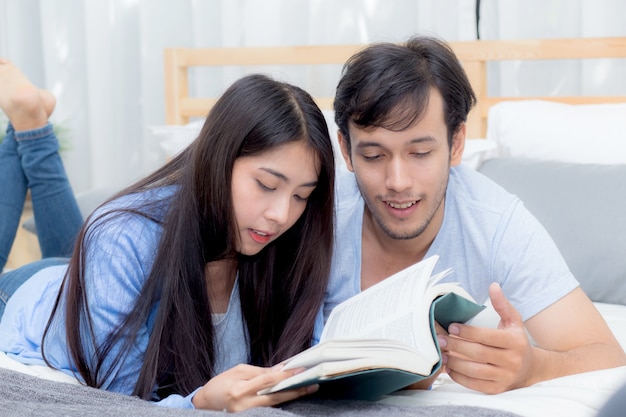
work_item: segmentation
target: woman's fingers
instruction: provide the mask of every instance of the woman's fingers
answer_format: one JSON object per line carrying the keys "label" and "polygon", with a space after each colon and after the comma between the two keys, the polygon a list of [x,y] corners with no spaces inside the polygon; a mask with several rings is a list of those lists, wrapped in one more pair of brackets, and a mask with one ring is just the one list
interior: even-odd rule
{"label": "woman's fingers", "polygon": [[302,369],[296,369],[283,371],[281,366],[266,368],[242,364],[234,367],[213,378],[198,391],[192,401],[196,408],[233,411],[241,411],[253,407],[272,406],[304,396],[317,391],[317,385],[308,386],[276,393],[259,395],[258,392],[271,387],[281,381],[302,371]]}

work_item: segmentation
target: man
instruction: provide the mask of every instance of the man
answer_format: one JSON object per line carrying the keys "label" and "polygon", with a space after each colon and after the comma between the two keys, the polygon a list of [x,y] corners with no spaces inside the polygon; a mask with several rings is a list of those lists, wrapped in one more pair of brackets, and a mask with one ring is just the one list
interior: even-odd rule
{"label": "man", "polygon": [[490,299],[501,320],[497,329],[480,328],[470,325],[452,324],[446,332],[439,329],[446,371],[453,380],[466,387],[488,393],[497,393],[565,375],[624,365],[626,356],[602,318],[576,281],[549,235],[518,199],[480,174],[460,164],[464,146],[467,114],[475,103],[475,97],[466,75],[451,49],[444,43],[432,38],[415,38],[404,44],[373,44],[348,60],[337,88],[334,106],[341,150],[349,171],[339,179],[337,190],[337,224],[335,257],[328,294],[324,309],[325,318],[335,305],[406,267],[436,253],[440,256],[435,272],[451,267],[455,272],[447,279],[457,281],[481,303]]}

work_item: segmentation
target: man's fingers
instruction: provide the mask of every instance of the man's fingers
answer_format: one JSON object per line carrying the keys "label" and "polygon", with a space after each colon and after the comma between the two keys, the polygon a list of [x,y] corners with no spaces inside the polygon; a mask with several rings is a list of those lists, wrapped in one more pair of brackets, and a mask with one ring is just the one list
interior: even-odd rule
{"label": "man's fingers", "polygon": [[[496,394],[504,391],[496,379],[481,379],[469,376],[463,372],[452,368],[445,368],[448,374],[452,380],[461,385],[474,390],[489,394]],[[486,368],[491,365],[477,364],[476,368],[471,370],[470,372],[482,371],[486,375],[493,374]],[[479,365],[484,369],[477,369]]]}
{"label": "man's fingers", "polygon": [[[446,337],[446,345],[447,350],[456,350],[460,346],[467,344],[474,344],[483,345],[488,347],[501,348],[507,348],[511,343],[511,338],[509,334],[499,329],[486,328],[462,324],[454,323],[449,326],[450,337]],[[453,348],[450,346],[456,346]]]}
{"label": "man's fingers", "polygon": [[499,363],[506,360],[507,348],[510,342],[506,336],[501,333],[492,333],[486,334],[483,332],[476,332],[475,329],[484,330],[477,328],[467,327],[466,334],[472,333],[474,339],[470,340],[460,337],[448,337],[445,339],[446,343],[445,351],[457,357],[464,358],[477,363]]}
{"label": "man's fingers", "polygon": [[520,314],[505,296],[499,284],[495,283],[492,283],[489,288],[490,299],[496,313],[500,316],[501,320],[498,327],[500,328],[517,327],[523,327],[523,323]]}

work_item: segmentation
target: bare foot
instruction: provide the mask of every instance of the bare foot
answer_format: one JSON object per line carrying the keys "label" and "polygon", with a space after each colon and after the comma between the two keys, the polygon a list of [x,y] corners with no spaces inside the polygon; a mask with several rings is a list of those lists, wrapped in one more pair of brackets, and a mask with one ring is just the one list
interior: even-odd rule
{"label": "bare foot", "polygon": [[30,130],[45,126],[51,113],[54,109],[56,101],[53,95],[47,91],[40,89],[33,85],[27,77],[14,65],[9,61],[0,59],[0,108],[8,117],[16,131]]}

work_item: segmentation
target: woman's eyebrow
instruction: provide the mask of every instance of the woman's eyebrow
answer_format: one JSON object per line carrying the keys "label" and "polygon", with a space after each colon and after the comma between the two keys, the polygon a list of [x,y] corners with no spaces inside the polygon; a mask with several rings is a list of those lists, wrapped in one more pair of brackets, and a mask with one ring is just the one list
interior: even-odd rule
{"label": "woman's eyebrow", "polygon": [[[278,178],[288,184],[290,183],[290,181],[288,177],[281,173],[270,168],[261,167],[260,169]],[[318,183],[317,181],[315,181],[306,183],[299,185],[302,187],[316,187]]]}

